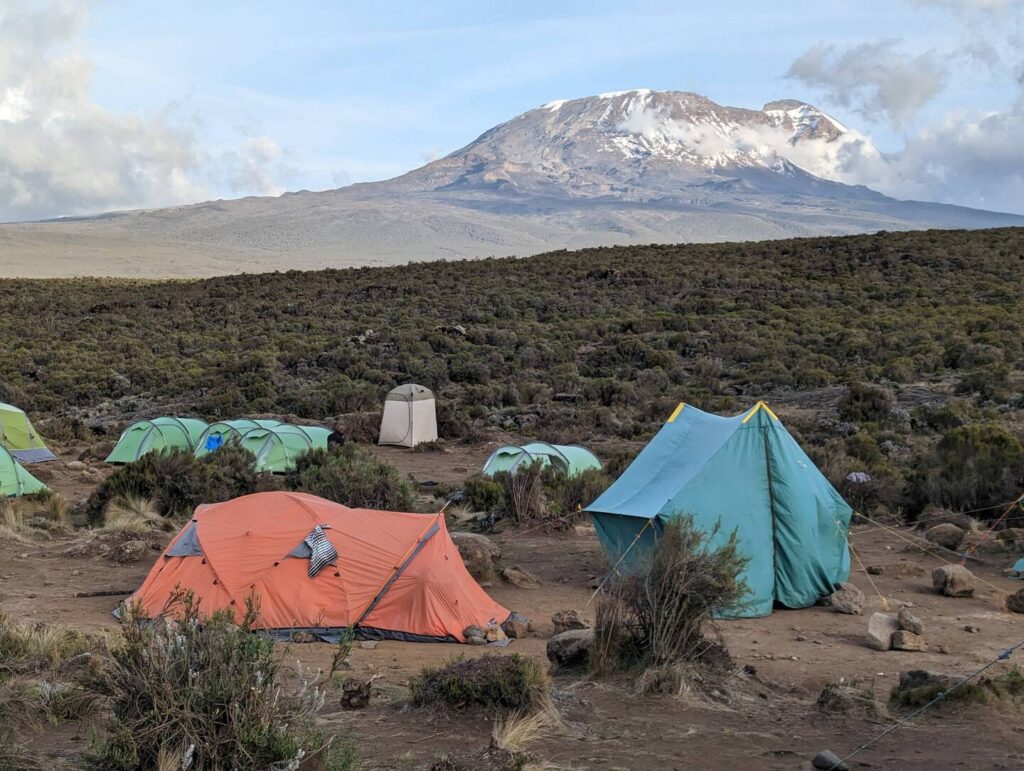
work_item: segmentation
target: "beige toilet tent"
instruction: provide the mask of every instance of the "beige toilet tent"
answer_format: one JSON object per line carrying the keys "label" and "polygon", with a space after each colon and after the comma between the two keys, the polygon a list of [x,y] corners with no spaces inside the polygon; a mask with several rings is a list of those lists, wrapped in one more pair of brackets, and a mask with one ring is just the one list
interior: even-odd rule
{"label": "beige toilet tent", "polygon": [[434,395],[432,391],[423,386],[414,384],[405,384],[392,390],[386,398],[381,425],[378,444],[412,447],[420,443],[434,441],[438,438]]}

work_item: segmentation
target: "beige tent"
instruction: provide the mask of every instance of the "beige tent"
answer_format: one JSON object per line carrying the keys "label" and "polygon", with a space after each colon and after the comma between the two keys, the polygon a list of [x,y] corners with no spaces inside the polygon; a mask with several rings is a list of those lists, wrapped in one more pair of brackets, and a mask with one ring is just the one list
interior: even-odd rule
{"label": "beige tent", "polygon": [[434,394],[424,386],[412,384],[405,384],[392,390],[386,398],[381,425],[378,444],[396,445],[412,447],[420,443],[434,441],[438,438]]}

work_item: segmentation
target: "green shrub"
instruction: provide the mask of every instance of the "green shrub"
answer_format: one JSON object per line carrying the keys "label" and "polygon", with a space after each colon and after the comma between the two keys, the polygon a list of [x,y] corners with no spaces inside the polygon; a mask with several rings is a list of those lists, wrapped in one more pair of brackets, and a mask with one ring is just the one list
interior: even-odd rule
{"label": "green shrub", "polygon": [[309,451],[297,459],[295,470],[286,474],[285,483],[288,489],[309,493],[353,507],[400,511],[410,511],[414,504],[412,484],[396,467],[351,444]]}
{"label": "green shrub", "polygon": [[697,529],[690,516],[677,516],[666,524],[655,546],[637,568],[613,579],[597,613],[594,650],[600,653],[589,662],[596,673],[617,669],[661,667],[701,661],[715,647],[709,640],[715,616],[741,607],[748,588],[741,575],[749,559],[740,553],[735,532],[722,546],[715,548],[708,546],[718,531],[706,534]]}
{"label": "green shrub", "polygon": [[129,771],[157,768],[170,756],[184,768],[245,768],[296,767],[304,758],[328,756],[330,745],[313,727],[313,715],[322,706],[324,695],[314,683],[305,682],[297,691],[283,686],[282,662],[271,639],[252,633],[259,606],[251,597],[238,624],[229,612],[218,612],[208,618],[200,618],[197,602],[190,593],[180,593],[171,609],[178,620],[143,624],[130,608],[122,628],[123,642],[111,651],[111,659],[97,687],[110,703],[110,717],[103,734],[94,742],[94,760],[100,767]]}
{"label": "green shrub", "polygon": [[1016,499],[1024,485],[1024,447],[1019,439],[1001,425],[989,423],[968,425],[948,430],[935,446],[932,452],[920,458],[910,481],[911,504],[916,512],[931,504],[961,511],[980,509]]}
{"label": "green shrub", "polygon": [[528,712],[544,707],[550,697],[550,679],[544,667],[535,659],[517,654],[507,655],[487,655],[473,659],[457,658],[438,668],[426,668],[410,682],[412,704],[422,707],[446,707],[452,709],[479,708],[492,713],[521,711]]}
{"label": "green shrub", "polygon": [[119,499],[148,499],[153,501],[159,514],[164,517],[185,517],[190,515],[199,504],[219,502],[243,495],[273,488],[275,484],[271,474],[255,472],[255,457],[250,451],[230,443],[199,458],[189,452],[177,449],[159,453],[149,453],[119,469],[96,488],[87,500],[87,511],[90,524],[102,524],[103,513],[110,502]]}
{"label": "green shrub", "polygon": [[504,489],[502,484],[490,478],[478,474],[470,477],[465,481],[463,491],[463,501],[472,511],[490,512],[497,508],[502,502],[504,497]]}
{"label": "green shrub", "polygon": [[892,398],[886,390],[880,387],[865,383],[851,383],[846,392],[840,399],[838,406],[838,412],[843,419],[859,423],[881,423],[887,418],[892,409],[893,403]]}

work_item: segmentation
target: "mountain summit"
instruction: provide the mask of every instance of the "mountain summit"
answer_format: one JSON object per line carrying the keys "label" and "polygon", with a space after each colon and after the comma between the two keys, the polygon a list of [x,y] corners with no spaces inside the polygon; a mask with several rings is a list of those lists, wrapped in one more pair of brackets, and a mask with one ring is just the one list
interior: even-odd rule
{"label": "mountain summit", "polygon": [[0,276],[120,275],[153,277],[210,275],[246,271],[394,264],[411,260],[532,254],[553,249],[636,243],[748,240],[923,228],[975,228],[1024,225],[1024,217],[938,204],[894,200],[870,189],[836,182],[851,153],[879,155],[868,139],[810,104],[791,99],[772,101],[759,110],[722,106],[697,93],[640,89],[547,103],[488,130],[469,145],[395,179],[320,192],[301,191],[274,198],[249,198],[45,223],[0,226]]}
{"label": "mountain summit", "polygon": [[785,186],[797,193],[807,173],[793,158],[802,158],[820,167],[827,164],[830,150],[849,131],[840,122],[812,106],[794,99],[769,102],[761,111],[722,106],[697,93],[640,89],[571,100],[558,100],[529,111],[491,129],[468,146],[395,180],[393,188],[409,191],[471,190],[513,192],[528,195],[618,198],[641,201],[678,197],[683,190],[742,179],[754,190],[760,181],[777,190],[780,175],[789,178]]}

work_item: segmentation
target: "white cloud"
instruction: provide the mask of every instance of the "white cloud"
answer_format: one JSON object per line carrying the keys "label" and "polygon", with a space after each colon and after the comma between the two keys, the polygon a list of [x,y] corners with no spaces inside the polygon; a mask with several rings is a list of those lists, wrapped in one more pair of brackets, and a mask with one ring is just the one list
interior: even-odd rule
{"label": "white cloud", "polygon": [[226,183],[216,175],[223,173],[235,192],[268,192],[277,188],[270,176],[281,151],[267,138],[250,139],[217,159],[204,150],[191,127],[175,123],[168,112],[151,116],[116,114],[95,103],[90,94],[92,63],[81,49],[80,36],[90,3],[80,0],[55,0],[40,3],[29,0],[5,0],[0,7],[0,220],[8,221],[97,212],[114,209],[169,205],[210,197],[210,186]]}
{"label": "white cloud", "polygon": [[907,124],[927,102],[944,89],[948,76],[945,64],[932,52],[910,55],[900,52],[895,41],[885,40],[841,49],[834,45],[815,45],[792,64],[786,75],[824,92],[834,102],[854,109],[876,120],[882,114],[895,126]]}

